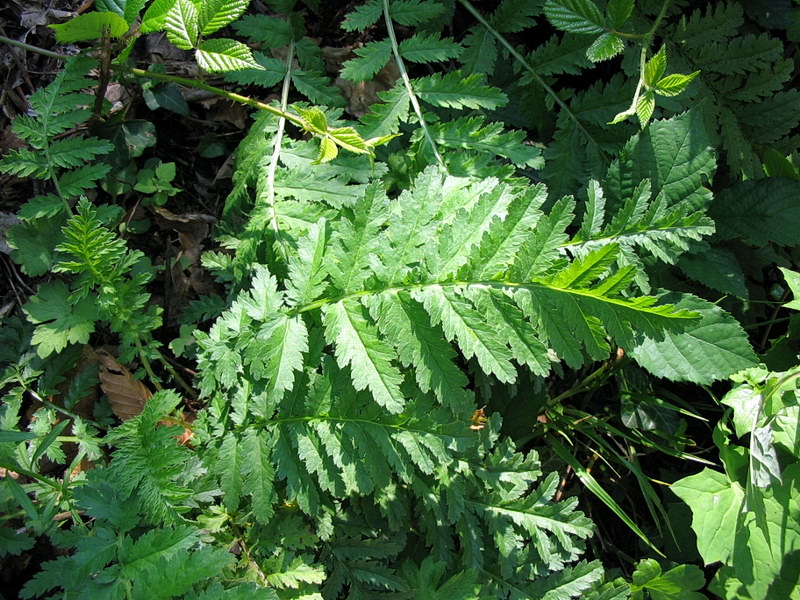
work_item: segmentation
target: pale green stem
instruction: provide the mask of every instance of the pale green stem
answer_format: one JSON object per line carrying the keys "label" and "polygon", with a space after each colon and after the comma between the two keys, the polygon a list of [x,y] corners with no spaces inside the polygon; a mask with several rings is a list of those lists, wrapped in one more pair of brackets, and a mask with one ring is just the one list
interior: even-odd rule
{"label": "pale green stem", "polygon": [[420,126],[426,140],[430,146],[438,164],[447,172],[448,170],[440,153],[429,131],[416,95],[414,91],[401,56],[389,9],[389,0],[383,0],[383,8],[384,18],[396,63],[402,80],[408,93],[411,104],[418,118]]}
{"label": "pale green stem", "polygon": [[[288,253],[285,242],[281,233],[278,220],[278,215],[275,204],[275,177],[282,147],[282,140],[285,128],[286,119],[282,115],[278,121],[277,129],[274,138],[274,147],[267,174],[267,199],[270,223],[275,236],[276,243],[284,260],[288,260]],[[280,110],[285,113],[287,109],[289,92],[291,83],[292,64],[294,52],[294,41],[292,40],[288,47],[286,62],[286,73],[283,81],[280,104]]]}
{"label": "pale green stem", "polygon": [[665,0],[662,5],[661,9],[649,31],[642,35],[643,45],[640,56],[640,75],[631,105],[624,113],[630,116],[635,114],[642,88],[645,86],[645,74],[647,55],[653,37],[661,22],[665,16],[670,2],[670,0]]}

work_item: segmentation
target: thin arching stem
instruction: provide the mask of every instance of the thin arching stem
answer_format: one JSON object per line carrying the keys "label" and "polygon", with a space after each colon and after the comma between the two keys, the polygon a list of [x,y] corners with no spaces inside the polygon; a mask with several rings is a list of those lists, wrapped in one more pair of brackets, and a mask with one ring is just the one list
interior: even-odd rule
{"label": "thin arching stem", "polygon": [[[275,177],[282,147],[282,140],[285,128],[286,119],[282,115],[279,119],[277,128],[274,138],[274,147],[267,174],[267,200],[270,224],[273,231],[279,252],[284,260],[288,260],[288,252],[279,227],[278,216],[275,204]],[[287,67],[283,82],[281,95],[280,110],[285,113],[287,109],[289,92],[291,83],[292,64],[294,52],[294,41],[291,41],[288,47],[286,62]]]}
{"label": "thin arching stem", "polygon": [[429,131],[416,95],[414,91],[403,60],[401,56],[389,9],[389,0],[383,0],[383,7],[384,19],[395,59],[400,75],[408,94],[412,106],[418,118],[421,129],[426,140],[430,146],[438,164],[447,172],[447,167]]}
{"label": "thin arching stem", "polygon": [[485,19],[472,5],[468,0],[458,0],[473,16],[483,26],[494,36],[519,63],[524,69],[530,73],[534,81],[548,93],[560,108],[576,125],[589,141],[595,145],[604,156],[605,152],[600,144],[584,126],[563,100],[556,93],[535,70],[524,56],[511,45],[506,38],[491,26]]}
{"label": "thin arching stem", "polygon": [[[222,89],[199,80],[148,71],[123,65],[111,64],[110,69],[119,73],[125,73],[154,80],[179,84],[184,86],[203,90],[239,103],[272,113],[294,123],[300,127],[304,127],[304,122],[299,116],[249,97]],[[4,36],[0,35],[0,43],[4,43],[49,57],[64,61],[69,60],[70,56],[47,50]]]}

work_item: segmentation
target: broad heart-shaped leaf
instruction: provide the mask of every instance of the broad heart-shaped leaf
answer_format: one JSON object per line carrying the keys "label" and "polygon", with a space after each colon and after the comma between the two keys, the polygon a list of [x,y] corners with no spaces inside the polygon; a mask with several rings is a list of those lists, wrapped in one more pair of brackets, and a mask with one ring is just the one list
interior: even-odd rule
{"label": "broad heart-shaped leaf", "polygon": [[705,467],[700,473],[682,479],[672,484],[670,489],[693,510],[692,527],[697,536],[697,548],[705,563],[726,562],[729,558],[733,548],[737,525],[737,520],[744,501],[744,490],[738,483],[730,481],[726,475]]}
{"label": "broad heart-shaped leaf", "polygon": [[[711,586],[713,592],[724,595],[723,588],[737,591],[726,597],[765,600],[781,598],[796,598],[798,569],[800,561],[800,466],[796,462],[782,471],[783,483],[763,492],[758,490],[761,500],[760,515],[750,512],[742,513],[745,491],[737,482],[733,482],[721,473],[706,468],[700,473],[675,482],[670,488],[691,508],[693,515],[692,528],[697,535],[698,550],[706,564],[722,561],[723,565]],[[764,523],[770,532],[766,535],[759,523]]]}
{"label": "broad heart-shaped leaf", "polygon": [[125,19],[113,12],[92,12],[76,16],[65,23],[48,26],[55,31],[56,40],[61,43],[70,43],[98,39],[103,37],[104,28],[108,28],[110,37],[117,38],[125,34],[129,27]]}
{"label": "broad heart-shaped leaf", "polygon": [[201,0],[199,15],[199,26],[201,34],[206,36],[214,33],[223,27],[231,23],[244,13],[248,5],[250,0]]}
{"label": "broad heart-shaped leaf", "polygon": [[262,69],[261,65],[256,62],[249,47],[242,43],[237,41],[223,38],[204,41],[196,51],[196,59],[200,67],[210,72],[223,72],[240,70],[245,68]]}
{"label": "broad heart-shaped leaf", "polygon": [[604,32],[605,21],[599,8],[590,0],[548,0],[544,6],[544,12],[550,22],[557,28],[570,33],[587,34],[595,34]]}
{"label": "broad heart-shaped leaf", "polygon": [[645,131],[632,137],[621,152],[625,160],[616,159],[611,165],[603,181],[603,187],[607,197],[607,210],[615,212],[629,198],[642,180],[650,179],[654,198],[662,191],[669,207],[686,201],[691,209],[699,210],[707,207],[711,200],[711,193],[703,187],[704,180],[710,179],[716,168],[714,155],[700,112],[691,110],[669,119],[653,121]]}
{"label": "broad heart-shaped leaf", "polygon": [[180,49],[187,50],[194,48],[198,34],[198,13],[195,4],[190,0],[176,0],[167,13],[163,21],[163,27],[167,33],[167,38]]}
{"label": "broad heart-shaped leaf", "polygon": [[722,309],[707,301],[689,294],[666,293],[659,296],[660,301],[673,304],[678,308],[694,311],[701,315],[701,320],[690,325],[682,332],[666,332],[663,339],[658,340],[641,335],[636,344],[630,351],[635,360],[654,375],[676,381],[689,381],[702,384],[709,384],[716,380],[722,379],[740,370],[758,365],[758,361],[744,331],[736,320]]}
{"label": "broad heart-shaped leaf", "polygon": [[743,181],[723,191],[713,203],[709,214],[717,224],[717,236],[722,239],[741,238],[747,243],[756,246],[761,246],[771,243],[789,246],[800,244],[800,227],[796,227],[800,219],[800,181],[781,177],[772,177],[764,179]]}
{"label": "broad heart-shaped leaf", "polygon": [[86,297],[77,302],[70,301],[68,288],[61,282],[43,284],[38,291],[23,308],[31,322],[38,324],[31,342],[37,346],[37,353],[44,358],[55,352],[60,352],[69,344],[88,342],[89,336],[94,330],[94,324],[97,317],[97,306],[93,296]]}

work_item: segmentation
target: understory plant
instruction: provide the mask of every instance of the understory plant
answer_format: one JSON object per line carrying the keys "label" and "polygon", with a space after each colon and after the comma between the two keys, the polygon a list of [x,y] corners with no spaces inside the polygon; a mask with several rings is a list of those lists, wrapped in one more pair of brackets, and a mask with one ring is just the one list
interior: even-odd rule
{"label": "understory plant", "polygon": [[[744,329],[766,316],[748,306],[767,265],[793,266],[795,240],[785,221],[799,210],[796,141],[800,96],[785,84],[795,72],[779,35],[748,33],[744,5],[720,2],[689,13],[682,2],[560,0],[477,3],[468,0],[266,1],[267,10],[248,9],[248,0],[114,0],[54,28],[58,42],[86,46],[29,99],[32,111],[14,120],[14,133],[27,144],[0,159],[2,172],[40,180],[42,193],[24,203],[7,238],[23,274],[39,279],[37,290],[0,329],[3,401],[0,413],[1,549],[7,558],[33,552],[37,540],[53,549],[21,587],[22,598],[397,598],[696,599],[707,584],[700,564],[723,563],[709,589],[722,598],[764,598],[792,587],[797,520],[795,363],[782,375],[765,370]],[[170,323],[155,291],[174,267],[148,259],[131,220],[140,204],[164,220],[182,197],[173,162],[144,157],[156,129],[112,113],[103,91],[111,80],[144,87],[147,106],[187,114],[179,86],[196,89],[254,109],[236,150],[231,183],[214,227],[214,244],[196,264],[214,280]],[[671,488],[692,509],[700,559],[667,548],[677,537],[663,475],[651,465],[653,455],[692,473]],[[140,37],[161,34],[195,60],[200,75],[189,79],[134,64]],[[694,438],[713,387],[737,384],[720,402],[734,409],[711,425],[723,476],[714,455],[699,456]],[[604,564],[594,510],[608,511],[632,541],[625,564]],[[347,53],[334,54],[309,32],[334,15],[350,45]],[[717,495],[722,487],[738,517],[706,507]],[[743,227],[755,207],[764,212],[762,225]],[[533,48],[522,43],[532,31],[549,36]],[[627,479],[637,489],[617,494],[611,482]],[[750,449],[732,442],[729,418]],[[746,252],[756,243],[769,247],[755,261]],[[761,102],[774,103],[774,115],[755,115]],[[754,566],[763,546],[773,562]],[[773,191],[783,202],[764,206]]]}

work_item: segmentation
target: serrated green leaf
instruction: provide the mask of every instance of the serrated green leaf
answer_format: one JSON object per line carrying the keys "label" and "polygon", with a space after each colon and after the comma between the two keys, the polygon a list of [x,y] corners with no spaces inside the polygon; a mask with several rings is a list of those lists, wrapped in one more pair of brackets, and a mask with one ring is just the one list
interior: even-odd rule
{"label": "serrated green leaf", "polygon": [[415,80],[413,87],[420,99],[434,106],[460,109],[465,108],[484,108],[492,110],[507,103],[509,98],[497,88],[485,85],[482,74],[473,74],[462,78],[460,71],[453,71],[444,75],[436,74]]}
{"label": "serrated green leaf", "polygon": [[666,68],[667,61],[666,50],[666,46],[662,45],[658,52],[649,60],[647,61],[644,73],[644,81],[646,85],[652,88],[657,86],[658,83],[664,75]]}
{"label": "serrated green leaf", "polygon": [[706,385],[746,368],[756,366],[758,361],[744,331],[736,320],[720,308],[695,296],[671,293],[662,295],[661,299],[683,309],[695,311],[701,315],[701,319],[681,333],[665,333],[662,341],[643,336],[630,351],[637,362],[654,375],[676,381],[689,381]]}
{"label": "serrated green leaf", "polygon": [[604,33],[596,39],[586,52],[586,55],[589,60],[596,63],[612,58],[620,53],[624,50],[624,44],[620,38],[611,33]]}
{"label": "serrated green leaf", "polygon": [[418,33],[404,40],[399,45],[400,55],[406,60],[417,63],[423,63],[439,62],[459,57],[463,47],[451,38],[443,38],[434,34],[427,35]]}
{"label": "serrated green leaf", "polygon": [[638,100],[636,107],[636,114],[642,128],[646,126],[652,116],[655,106],[655,98],[653,92],[648,90],[643,93]]}
{"label": "serrated green leaf", "polygon": [[391,57],[392,53],[392,49],[390,40],[385,39],[378,41],[369,43],[361,48],[357,48],[354,52],[358,57],[345,62],[341,71],[341,77],[350,81],[359,82],[367,81],[371,79],[387,64]]}
{"label": "serrated green leaf", "polygon": [[108,27],[109,35],[113,38],[118,38],[124,35],[129,29],[128,23],[119,15],[113,12],[91,12],[75,16],[66,23],[48,26],[55,31],[56,40],[61,43],[70,43],[103,38],[104,29]]}
{"label": "serrated green leaf", "polygon": [[324,314],[326,337],[330,343],[335,344],[337,361],[342,368],[349,365],[351,369],[354,387],[358,390],[369,389],[377,403],[393,413],[401,412],[405,403],[405,399],[400,389],[402,378],[400,371],[392,363],[396,353],[377,334],[376,328],[363,317],[360,306],[346,299],[326,306]]}
{"label": "serrated green leaf", "polygon": [[383,9],[382,0],[370,0],[358,6],[354,10],[347,14],[340,27],[347,31],[351,31],[364,30],[377,22],[381,17]]}
{"label": "serrated green leaf", "polygon": [[688,75],[676,74],[672,74],[659,80],[654,89],[657,94],[668,97],[676,96],[682,93],[696,76],[701,72],[696,71]]}
{"label": "serrated green leaf", "polygon": [[195,4],[190,0],[176,0],[175,2],[167,12],[163,22],[163,27],[167,33],[167,38],[178,48],[184,50],[190,50],[194,48],[198,37],[198,26],[199,16]]}
{"label": "serrated green leaf", "polygon": [[248,68],[257,69],[263,68],[255,60],[249,47],[238,41],[222,38],[203,41],[200,45],[195,54],[198,65],[207,71],[212,73],[234,71]]}
{"label": "serrated green leaf", "polygon": [[303,119],[304,123],[304,128],[308,131],[317,134],[325,134],[328,129],[327,118],[324,112],[318,108],[314,107],[310,108],[295,107],[295,109]]}
{"label": "serrated green leaf", "polygon": [[294,33],[291,23],[287,20],[272,16],[260,14],[250,14],[235,22],[233,26],[237,33],[262,44],[261,48],[277,48],[287,46],[293,41]]}
{"label": "serrated green leaf", "polygon": [[389,6],[389,10],[392,20],[401,25],[412,27],[428,22],[443,14],[446,8],[436,0],[393,0]]}
{"label": "serrated green leaf", "polygon": [[199,28],[202,35],[211,35],[223,27],[231,23],[243,14],[249,4],[249,0],[201,0],[199,12]]}
{"label": "serrated green leaf", "polygon": [[604,32],[605,23],[602,13],[596,5],[590,0],[547,0],[544,6],[544,12],[550,22],[557,28],[567,32],[581,34],[595,34]]}
{"label": "serrated green leaf", "polygon": [[335,142],[327,136],[320,139],[320,143],[319,152],[316,159],[310,164],[321,164],[329,162],[338,156],[338,148]]}

